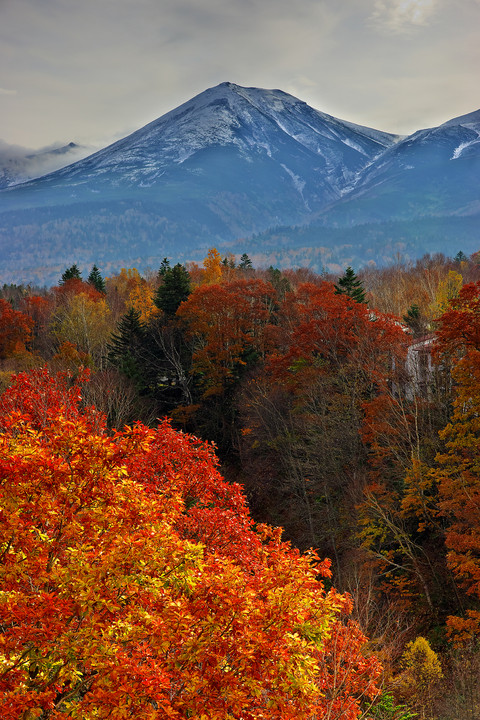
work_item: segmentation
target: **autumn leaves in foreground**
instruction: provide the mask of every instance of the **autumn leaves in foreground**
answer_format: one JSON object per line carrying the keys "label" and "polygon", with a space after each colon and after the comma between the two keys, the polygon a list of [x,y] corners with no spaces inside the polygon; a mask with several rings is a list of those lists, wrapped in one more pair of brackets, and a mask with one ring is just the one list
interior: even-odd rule
{"label": "autumn leaves in foreground", "polygon": [[219,474],[211,447],[164,424],[153,430],[139,424],[111,435],[97,411],[79,409],[81,388],[64,376],[51,377],[45,369],[19,375],[2,397],[0,412],[0,444],[2,563],[0,674],[0,716],[5,720],[44,718],[202,718],[206,720],[234,718],[332,718],[353,720],[377,693],[378,661],[363,654],[365,639],[354,622],[349,621],[350,600],[329,587],[329,567],[312,553],[303,555],[282,542],[278,531],[266,526],[254,527],[239,486],[227,484]]}

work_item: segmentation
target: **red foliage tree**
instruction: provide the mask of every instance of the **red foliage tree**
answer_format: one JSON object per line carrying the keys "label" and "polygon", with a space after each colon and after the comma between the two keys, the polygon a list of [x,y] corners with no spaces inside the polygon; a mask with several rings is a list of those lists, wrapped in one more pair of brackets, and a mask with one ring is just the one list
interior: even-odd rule
{"label": "red foliage tree", "polygon": [[104,297],[103,293],[99,292],[93,285],[78,278],[71,278],[59,286],[52,288],[55,297],[58,303],[62,303],[63,300],[74,295],[82,294],[86,295],[89,299],[97,301],[102,300]]}
{"label": "red foliage tree", "polygon": [[14,310],[9,302],[0,297],[0,359],[4,359],[16,353],[24,353],[31,338],[32,329],[34,322],[30,317],[20,311]]}
{"label": "red foliage tree", "polygon": [[52,378],[45,370],[19,375],[0,403],[1,582],[0,709],[4,720],[75,717],[148,719],[197,717],[204,720],[330,718],[353,720],[359,716],[361,698],[375,696],[379,665],[362,653],[366,640],[355,625],[342,620],[350,607],[349,599],[323,587],[322,579],[329,576],[328,564],[311,554],[302,556],[280,540],[280,532],[267,527],[253,528],[240,487],[226,484],[220,476],[210,447],[193,437],[174,432],[166,422],[153,431],[139,424],[112,435],[107,433],[101,415],[80,409],[80,383],[70,384],[68,376]]}

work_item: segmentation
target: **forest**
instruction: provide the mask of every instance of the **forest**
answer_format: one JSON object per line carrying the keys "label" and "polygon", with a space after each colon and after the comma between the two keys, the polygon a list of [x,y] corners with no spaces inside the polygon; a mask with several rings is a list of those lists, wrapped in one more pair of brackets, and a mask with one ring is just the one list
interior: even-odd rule
{"label": "forest", "polygon": [[83,276],[76,264],[66,269],[53,288],[5,284],[0,290],[0,574],[0,711],[4,720],[130,718],[394,720],[476,720],[480,712],[480,254],[450,258],[438,254],[384,268],[347,269],[339,278],[305,269],[255,269],[248,255],[223,257],[212,247],[201,265],[164,259],[159,268],[141,274],[133,267],[105,278],[96,264]]}

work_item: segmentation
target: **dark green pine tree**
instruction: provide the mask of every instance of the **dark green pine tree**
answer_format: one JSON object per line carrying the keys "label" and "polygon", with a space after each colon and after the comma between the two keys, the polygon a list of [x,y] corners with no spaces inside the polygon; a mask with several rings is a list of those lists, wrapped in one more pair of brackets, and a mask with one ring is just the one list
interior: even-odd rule
{"label": "dark green pine tree", "polygon": [[362,282],[358,278],[353,269],[349,266],[346,270],[343,276],[338,279],[338,284],[334,285],[336,294],[346,294],[358,303],[367,303],[365,292]]}
{"label": "dark green pine tree", "polygon": [[134,381],[138,389],[144,388],[144,380],[142,370],[142,360],[145,332],[144,326],[140,320],[140,312],[131,307],[130,310],[118,321],[116,332],[112,334],[111,340],[107,347],[107,361],[125,375]]}
{"label": "dark green pine tree", "polygon": [[88,277],[87,282],[95,288],[99,293],[106,294],[105,282],[97,266],[94,264]]}
{"label": "dark green pine tree", "polygon": [[240,259],[239,265],[238,266],[240,270],[245,271],[253,269],[253,265],[251,260],[248,255],[249,254],[243,253]]}
{"label": "dark green pine tree", "polygon": [[166,268],[163,277],[163,282],[158,288],[154,298],[154,304],[167,315],[174,316],[181,302],[187,299],[191,292],[190,275],[183,265],[178,263],[172,268]]}
{"label": "dark green pine tree", "polygon": [[415,304],[412,304],[410,308],[407,311],[406,315],[402,316],[404,321],[412,331],[415,338],[425,333],[426,329],[425,321],[421,314],[419,307]]}
{"label": "dark green pine tree", "polygon": [[170,270],[170,263],[167,257],[165,257],[162,261],[160,267],[158,274],[158,275],[160,279],[164,277],[168,270]]}
{"label": "dark green pine tree", "polygon": [[66,269],[62,275],[60,284],[63,284],[69,280],[73,279],[77,279],[81,280],[81,273],[77,265],[78,264],[74,264]]}

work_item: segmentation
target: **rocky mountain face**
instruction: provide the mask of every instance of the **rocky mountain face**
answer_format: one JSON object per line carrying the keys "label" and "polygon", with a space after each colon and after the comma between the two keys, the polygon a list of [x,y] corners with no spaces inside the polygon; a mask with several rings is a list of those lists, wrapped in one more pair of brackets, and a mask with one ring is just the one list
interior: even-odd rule
{"label": "rocky mountain face", "polygon": [[[462,228],[480,214],[480,112],[452,120],[437,128],[420,131],[404,138],[336,119],[281,91],[244,88],[227,82],[208,90],[127,137],[82,160],[40,178],[0,191],[0,256],[2,281],[52,281],[67,264],[92,265],[94,261],[107,273],[122,266],[156,267],[165,255],[175,260],[202,259],[213,244],[224,252],[249,252],[258,264],[305,265],[317,268],[388,261],[388,248],[415,256],[423,251],[418,239],[411,241],[411,223],[443,219]],[[460,249],[474,252],[466,240]],[[389,241],[381,242],[386,231]]]}

